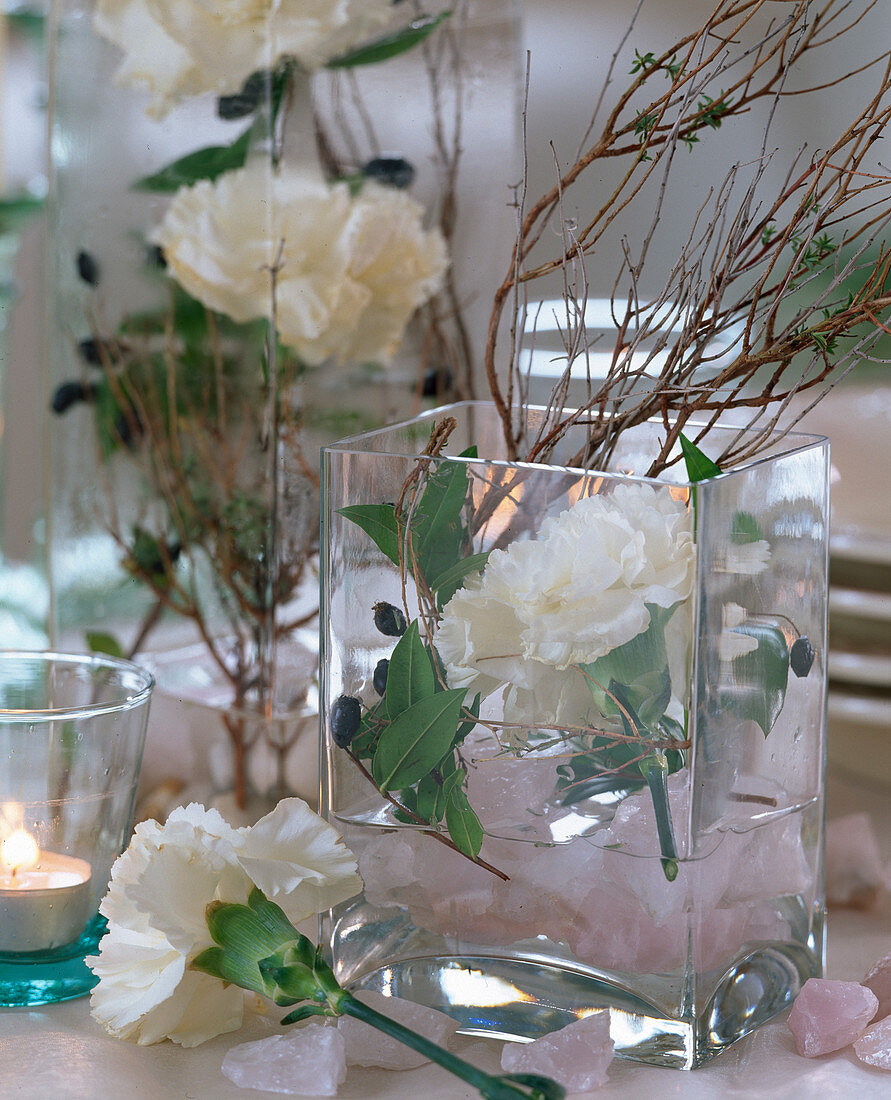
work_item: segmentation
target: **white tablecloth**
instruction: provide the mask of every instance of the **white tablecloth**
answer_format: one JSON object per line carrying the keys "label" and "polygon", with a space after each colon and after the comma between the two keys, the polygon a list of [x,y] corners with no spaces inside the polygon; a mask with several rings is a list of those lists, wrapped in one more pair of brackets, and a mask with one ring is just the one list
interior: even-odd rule
{"label": "white tablecloth", "polygon": [[[140,1047],[110,1039],[90,1020],[87,999],[36,1009],[0,1009],[0,1097],[33,1100],[242,1100],[274,1094],[235,1088],[220,1072],[222,1058],[231,1045],[272,1034],[275,1024],[255,1017],[241,1030],[188,1051],[169,1043]],[[708,1065],[690,1073],[644,1066],[618,1059],[613,1062],[606,1086],[586,1095],[591,1100],[669,1097],[698,1098],[739,1097],[799,1100],[837,1098],[864,1100],[886,1100],[891,1094],[891,1074],[861,1064],[850,1049],[814,1060],[797,1056],[782,1017],[744,1039]],[[879,908],[869,913],[842,911],[829,915],[828,977],[859,980],[878,957],[891,952],[891,900],[887,895]],[[470,1100],[478,1094],[439,1069],[430,1065],[403,1073],[352,1069],[339,1094],[345,1100]],[[866,788],[834,778],[829,785],[829,815],[834,816],[866,809],[874,820],[885,860],[891,858],[891,792],[886,788]],[[499,1072],[499,1044],[468,1039],[459,1052],[490,1072]]]}

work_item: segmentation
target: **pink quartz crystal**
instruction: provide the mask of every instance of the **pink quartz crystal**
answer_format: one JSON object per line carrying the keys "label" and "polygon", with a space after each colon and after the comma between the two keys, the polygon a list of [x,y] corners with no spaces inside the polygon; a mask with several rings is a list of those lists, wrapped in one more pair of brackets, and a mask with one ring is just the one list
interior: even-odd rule
{"label": "pink quartz crystal", "polygon": [[863,1062],[881,1069],[891,1070],[891,1015],[871,1025],[854,1043],[854,1050],[858,1058]]}
{"label": "pink quartz crystal", "polygon": [[875,904],[886,882],[886,878],[876,839],[869,816],[864,813],[854,813],[828,822],[826,836],[826,882],[827,902],[829,906],[846,906],[859,909],[868,909]]}
{"label": "pink quartz crystal", "polygon": [[569,1093],[584,1092],[605,1083],[614,1048],[609,1036],[609,1010],[600,1010],[527,1044],[507,1043],[503,1049],[501,1063],[503,1071],[510,1073],[529,1073],[549,1076],[565,1087]]}
{"label": "pink quartz crystal", "polygon": [[[425,1056],[366,1024],[349,1016],[342,1016],[336,1026],[345,1039],[348,1065],[373,1066],[396,1070],[416,1068],[428,1061]],[[445,1045],[449,1036],[457,1030],[457,1023],[450,1017],[433,1009],[395,997],[387,997],[375,992],[364,991],[357,994],[357,999],[384,1015],[408,1027],[441,1046]]]}
{"label": "pink quartz crystal", "polygon": [[838,1050],[850,1044],[862,1034],[874,1015],[878,1004],[875,994],[858,983],[835,980],[810,978],[806,981],[794,1004],[788,1019],[789,1028],[795,1038],[798,1053],[806,1057],[814,1057]]}
{"label": "pink quartz crystal", "polygon": [[222,1074],[239,1087],[300,1096],[336,1096],[338,1087],[346,1078],[345,1040],[336,1028],[313,1022],[291,1030],[285,1035],[275,1035],[258,1041],[240,1044],[227,1053],[222,1064]]}
{"label": "pink quartz crystal", "polygon": [[874,1018],[880,1020],[891,1015],[891,953],[878,960],[867,973],[862,983],[874,993],[878,1000],[878,1009]]}

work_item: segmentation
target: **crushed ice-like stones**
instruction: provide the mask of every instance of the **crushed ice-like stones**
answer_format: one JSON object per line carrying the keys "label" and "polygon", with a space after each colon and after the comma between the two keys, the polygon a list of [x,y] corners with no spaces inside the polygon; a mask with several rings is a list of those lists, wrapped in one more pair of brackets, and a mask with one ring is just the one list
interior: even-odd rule
{"label": "crushed ice-like stones", "polygon": [[472,735],[465,743],[463,752],[471,761],[467,774],[467,793],[470,803],[479,813],[480,819],[486,828],[521,825],[534,821],[533,815],[540,815],[550,798],[554,795],[557,781],[555,760],[547,757],[532,760],[508,755],[493,756],[495,744],[491,736],[484,738]]}
{"label": "crushed ice-like stones", "polygon": [[[337,1029],[345,1039],[347,1064],[368,1067],[374,1066],[394,1070],[417,1068],[428,1061],[425,1056],[363,1022],[348,1016],[338,1018]],[[449,1036],[457,1030],[458,1024],[450,1017],[434,1009],[395,997],[388,997],[372,991],[363,991],[356,994],[357,998],[368,1006],[420,1034],[440,1046],[445,1046]]]}
{"label": "crushed ice-like stones", "polygon": [[869,816],[865,813],[854,813],[828,822],[826,833],[826,890],[828,907],[845,906],[860,909],[868,909],[875,905],[886,884],[886,873],[882,863],[877,842]]}
{"label": "crushed ice-like stones", "polygon": [[809,978],[804,984],[794,1003],[788,1019],[788,1026],[795,1039],[798,1053],[806,1057],[814,1057],[839,1050],[858,1039],[875,1015],[879,1003],[874,993],[858,983],[828,979]]}
{"label": "crushed ice-like stones", "polygon": [[855,1053],[860,1060],[879,1069],[891,1070],[891,1016],[888,1016],[878,1022],[871,1025],[853,1044]]}
{"label": "crushed ice-like stones", "polygon": [[607,1078],[607,1069],[613,1058],[614,1046],[610,1039],[609,1010],[600,1010],[573,1022],[560,1030],[547,1034],[527,1044],[507,1043],[502,1052],[501,1065],[504,1072],[539,1074],[550,1077],[565,1087],[568,1093],[580,1093],[603,1085]]}
{"label": "crushed ice-like stones", "polygon": [[[812,881],[796,817],[784,817],[741,834],[730,831],[716,836],[714,850],[701,859],[682,862],[675,882],[666,880],[658,857],[658,832],[649,792],[643,791],[624,798],[608,828],[553,846],[487,837],[481,856],[510,876],[505,883],[433,839],[410,829],[381,834],[366,842],[357,838],[359,870],[366,884],[366,897],[373,906],[405,908],[416,925],[466,943],[505,945],[542,936],[567,944],[580,961],[623,971],[668,970],[684,963],[691,934],[698,969],[718,965],[748,940],[789,938],[788,922],[772,903],[774,896],[804,892]],[[689,801],[689,773],[682,769],[667,780],[673,820],[684,821]]]}
{"label": "crushed ice-like stones", "polygon": [[861,983],[874,993],[878,1000],[878,1010],[874,1019],[880,1020],[891,1015],[891,953],[878,960],[869,970]]}
{"label": "crushed ice-like stones", "polygon": [[339,1086],[346,1078],[345,1038],[336,1027],[329,1027],[319,1023],[312,1023],[294,1030],[285,1035],[275,1035],[265,1039],[238,1045],[227,1053],[222,1064],[222,1073],[238,1087],[299,1096],[336,1096]]}

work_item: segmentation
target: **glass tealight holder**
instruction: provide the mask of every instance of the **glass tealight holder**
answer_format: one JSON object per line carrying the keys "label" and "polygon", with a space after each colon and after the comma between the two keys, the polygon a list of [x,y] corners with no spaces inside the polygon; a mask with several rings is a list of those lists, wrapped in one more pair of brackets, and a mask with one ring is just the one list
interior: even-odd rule
{"label": "glass tealight holder", "polygon": [[71,655],[46,652],[0,651],[0,1004],[7,1006],[46,1004],[85,995],[97,981],[83,959],[94,952],[106,925],[97,908],[108,884],[112,864],[128,841],[153,682],[152,675],[130,662],[102,656]]}

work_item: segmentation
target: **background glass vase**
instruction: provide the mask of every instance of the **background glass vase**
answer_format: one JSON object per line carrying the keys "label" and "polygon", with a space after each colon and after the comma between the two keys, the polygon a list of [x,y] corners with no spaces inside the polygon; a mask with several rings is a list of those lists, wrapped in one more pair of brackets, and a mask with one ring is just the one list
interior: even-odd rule
{"label": "background glass vase", "polygon": [[[325,450],[322,704],[329,730],[323,806],[358,855],[366,893],[331,913],[326,932],[339,979],[433,1005],[454,1015],[468,1032],[529,1039],[607,1005],[617,1050],[641,1060],[688,1068],[702,1063],[789,1004],[805,978],[821,973],[823,952],[822,831],[828,461],[824,439],[788,435],[758,461],[692,487],[676,465],[659,482],[632,476],[652,460],[660,424],[623,433],[607,472],[571,469],[585,436],[569,432],[553,466],[503,463],[499,417],[489,405],[469,404],[440,411],[457,419],[443,457],[420,461],[435,415],[337,444]],[[732,439],[729,429],[712,429],[712,446]]]}
{"label": "background glass vase", "polygon": [[128,842],[153,680],[146,671],[126,661],[56,653],[4,651],[0,653],[0,753],[5,762],[0,781],[0,1005],[30,1005],[66,1000],[86,994],[98,980],[84,964],[84,957],[95,950],[106,924],[96,910],[107,888],[112,864]]}
{"label": "background glass vase", "polygon": [[[516,106],[516,66],[503,64],[512,43],[485,36],[481,49],[498,46],[495,67],[476,54],[463,0],[448,19],[413,22],[413,6],[384,3],[335,5],[318,41],[285,41],[272,22],[223,36],[228,64],[202,50],[220,28],[213,12],[200,30],[179,25],[156,6],[131,5],[152,31],[136,37],[113,4],[55,0],[51,30],[52,172],[50,211],[54,256],[49,333],[49,390],[52,395],[49,564],[55,638],[127,654],[203,645],[236,711],[268,715],[297,685],[279,686],[281,646],[315,615],[319,442],[403,415],[447,392],[459,374],[441,363],[406,356],[397,368],[386,367],[419,307],[429,307],[445,276],[449,244],[439,227],[455,197],[433,200],[441,175],[416,192],[410,179],[381,173],[376,144],[356,149],[338,132],[339,120],[314,113],[309,72],[330,62],[342,73],[400,66],[413,53],[423,56],[458,21],[476,77],[472,97],[446,96],[444,110],[463,111],[464,122],[488,114],[477,89],[507,68]],[[498,147],[515,147],[517,110],[506,109],[494,123],[509,135]],[[404,51],[367,55],[379,36],[395,33]],[[504,156],[503,223],[509,240],[511,217],[506,205],[513,158]],[[430,129],[413,116],[410,127],[432,141]],[[430,157],[415,143],[409,154],[426,165]],[[388,148],[399,150],[397,131],[387,127]],[[454,225],[477,214],[467,204]]]}

